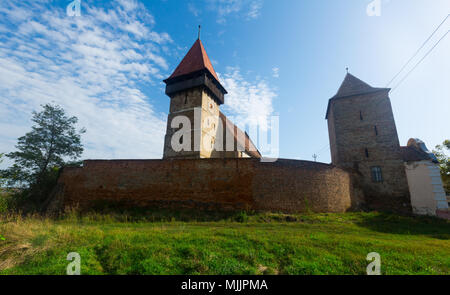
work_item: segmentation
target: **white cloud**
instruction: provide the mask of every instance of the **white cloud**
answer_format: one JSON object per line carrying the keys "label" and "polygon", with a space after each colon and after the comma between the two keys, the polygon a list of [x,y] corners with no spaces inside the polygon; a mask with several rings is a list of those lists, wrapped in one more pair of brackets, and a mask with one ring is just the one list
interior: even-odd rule
{"label": "white cloud", "polygon": [[206,0],[208,4],[208,8],[213,11],[217,11],[217,22],[222,24],[226,23],[228,18],[231,17],[246,18],[244,19],[250,20],[258,18],[263,5],[263,0]]}
{"label": "white cloud", "polygon": [[262,0],[257,0],[259,1],[252,1],[250,4],[250,8],[247,14],[248,18],[251,19],[255,19],[259,17],[260,15],[260,11],[263,5]]}
{"label": "white cloud", "polygon": [[[169,66],[165,57],[171,54],[169,47],[176,47],[168,33],[154,31],[155,20],[142,3],[131,0],[117,0],[102,8],[95,7],[95,1],[82,1],[82,15],[78,17],[68,17],[64,7],[48,7],[48,3],[38,0],[20,2],[0,1],[0,152],[11,152],[18,137],[29,131],[31,112],[40,109],[40,105],[51,102],[63,106],[69,114],[79,117],[79,127],[86,127],[87,133],[82,136],[85,149],[84,158],[161,158],[167,115],[155,111],[148,95],[139,85],[143,84],[160,86],[160,80],[168,75]],[[264,80],[256,77],[254,81],[247,81],[240,72],[239,68],[228,68],[221,80],[228,91],[223,109],[235,118],[238,125],[259,125],[266,129],[268,118],[273,112],[272,102],[277,92]],[[219,14],[224,18],[236,12],[249,17],[257,14],[251,10],[251,2],[215,0],[221,7]]]}
{"label": "white cloud", "polygon": [[196,17],[198,17],[199,16],[201,12],[200,9],[199,9],[194,5],[196,4],[194,4],[190,2],[189,4],[188,2],[188,10]]}
{"label": "white cloud", "polygon": [[83,137],[85,148],[84,158],[159,158],[162,154],[166,120],[166,114],[156,113],[149,101],[149,97],[136,85],[140,82],[154,84],[167,74],[168,64],[161,52],[163,46],[173,41],[167,33],[153,31],[154,19],[141,3],[130,0],[115,1],[109,8],[95,8],[95,2],[82,1],[82,15],[78,17],[70,17],[65,14],[65,8],[54,7],[48,9],[43,8],[49,6],[37,1],[20,1],[20,5],[9,1],[0,1],[0,27],[9,29],[0,31],[0,152],[12,151],[17,138],[29,130],[31,112],[40,108],[40,104],[52,102],[63,106],[69,114],[79,117],[79,125],[87,128],[87,132]]}
{"label": "white cloud", "polygon": [[272,67],[272,76],[275,78],[279,78],[279,69],[278,67],[274,67],[273,69]]}
{"label": "white cloud", "polygon": [[243,126],[258,126],[264,130],[270,128],[269,123],[270,116],[273,115],[273,101],[277,96],[276,90],[268,84],[268,82],[263,79],[257,79],[254,81],[247,81],[240,72],[240,69],[236,67],[228,67],[226,73],[219,77],[223,85],[228,92],[225,98],[225,103],[223,107],[223,110],[232,114],[237,125],[244,129]]}

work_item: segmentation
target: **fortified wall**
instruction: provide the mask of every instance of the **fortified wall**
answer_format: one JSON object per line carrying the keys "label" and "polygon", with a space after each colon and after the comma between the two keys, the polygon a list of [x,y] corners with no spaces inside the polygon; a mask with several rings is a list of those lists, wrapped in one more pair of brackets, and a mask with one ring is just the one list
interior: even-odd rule
{"label": "fortified wall", "polygon": [[274,162],[260,162],[261,155],[245,131],[241,130],[220,111],[220,105],[224,104],[226,91],[221,84],[201,41],[197,40],[169,78],[165,80],[167,95],[171,98],[162,160],[86,160],[82,168],[65,168],[60,176],[50,208],[78,207],[83,210],[97,208],[96,204],[115,203],[123,207],[191,208],[200,209],[274,211],[279,212],[343,212],[353,209],[371,209],[411,213],[410,194],[399,141],[389,96],[390,89],[373,87],[348,73],[336,94],[329,101],[326,116],[328,123],[332,164],[292,160],[278,160]]}
{"label": "fortified wall", "polygon": [[86,160],[82,168],[65,168],[59,178],[54,202],[61,208],[74,206],[85,210],[91,208],[96,202],[108,202],[119,203],[125,207],[194,208],[205,209],[269,211],[286,213],[311,211],[316,212],[344,212],[352,208],[352,186],[350,174],[343,170],[332,165],[314,162],[282,159],[275,162],[262,162],[258,159],[246,158],[224,158],[220,159],[181,159],[159,160]]}

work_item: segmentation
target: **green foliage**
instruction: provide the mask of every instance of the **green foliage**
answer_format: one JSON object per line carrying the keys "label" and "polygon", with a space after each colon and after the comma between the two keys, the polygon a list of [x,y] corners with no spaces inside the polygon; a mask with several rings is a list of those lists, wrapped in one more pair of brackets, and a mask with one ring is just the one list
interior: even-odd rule
{"label": "green foliage", "polygon": [[88,274],[365,274],[367,264],[366,255],[374,251],[381,254],[381,274],[450,274],[450,222],[429,217],[408,217],[379,213],[313,214],[289,214],[262,213],[249,215],[245,224],[227,219],[210,222],[189,221],[143,222],[129,221],[123,216],[98,215],[94,216],[70,216],[55,220],[32,217],[28,218],[11,218],[0,223],[0,231],[8,237],[7,244],[0,243],[1,262],[0,274],[64,274],[68,263],[65,259],[68,252],[78,252],[81,256],[81,274]]}
{"label": "green foliage", "polygon": [[[196,221],[200,222],[213,221],[229,221],[246,222],[256,212],[248,211],[214,210],[201,210],[189,208],[178,209],[162,208],[154,206],[142,207],[134,207],[126,206],[127,203],[108,200],[95,200],[89,204],[91,211],[89,212],[83,212],[84,216],[89,216],[93,218],[109,216],[119,221],[139,221],[166,222],[174,220],[175,221]],[[79,216],[81,214],[72,212],[71,214]]]}
{"label": "green foliage", "polygon": [[442,145],[437,145],[433,151],[433,152],[436,156],[440,164],[441,175],[443,182],[447,195],[449,195],[450,193],[450,158],[447,154],[450,150],[450,140],[445,140]]}
{"label": "green foliage", "polygon": [[243,223],[248,221],[249,218],[246,212],[244,211],[240,211],[242,212],[239,212],[237,216],[235,218],[236,221],[239,222]]}
{"label": "green foliage", "polygon": [[5,213],[7,212],[9,207],[8,205],[8,201],[7,197],[0,194],[0,214]]}
{"label": "green foliage", "polygon": [[25,199],[36,204],[41,204],[48,195],[55,183],[58,176],[59,169],[69,163],[71,163],[81,156],[83,149],[81,142],[81,134],[85,132],[84,128],[78,132],[75,128],[77,121],[77,117],[68,117],[63,109],[57,105],[45,104],[41,112],[33,112],[32,120],[34,124],[31,131],[19,138],[16,147],[17,151],[5,155],[15,162],[10,168],[2,171],[2,175],[7,181],[8,186],[22,189],[18,195],[18,200]]}
{"label": "green foliage", "polygon": [[[3,176],[3,172],[2,174],[0,170],[0,190],[2,189],[5,183],[5,178]],[[5,153],[0,153],[0,165],[3,162],[4,154]]]}
{"label": "green foliage", "polygon": [[0,233],[0,240],[2,241],[6,241],[6,238],[2,235]]}

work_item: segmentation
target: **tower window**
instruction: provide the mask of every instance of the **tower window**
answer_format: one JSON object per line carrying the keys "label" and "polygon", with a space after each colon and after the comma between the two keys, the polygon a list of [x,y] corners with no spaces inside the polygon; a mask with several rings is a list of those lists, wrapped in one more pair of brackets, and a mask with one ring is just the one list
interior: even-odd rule
{"label": "tower window", "polygon": [[373,167],[371,167],[372,181],[375,182],[382,182],[383,180],[382,174],[381,167],[377,166]]}
{"label": "tower window", "polygon": [[186,93],[184,103],[186,105],[188,101],[188,96]]}
{"label": "tower window", "polygon": [[360,111],[360,120],[362,121],[363,120],[362,111]]}
{"label": "tower window", "polygon": [[366,158],[369,158],[369,153],[367,148],[365,148],[365,154]]}
{"label": "tower window", "polygon": [[376,124],[374,127],[375,135],[378,136],[378,130]]}

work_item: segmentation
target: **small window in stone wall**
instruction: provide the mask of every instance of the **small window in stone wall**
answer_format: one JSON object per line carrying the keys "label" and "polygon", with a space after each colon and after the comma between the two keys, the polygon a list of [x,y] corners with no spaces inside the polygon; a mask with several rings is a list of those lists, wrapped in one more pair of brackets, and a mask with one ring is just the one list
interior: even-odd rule
{"label": "small window in stone wall", "polygon": [[374,127],[375,135],[378,136],[378,130],[376,124]]}
{"label": "small window in stone wall", "polygon": [[372,181],[375,182],[382,182],[383,180],[382,174],[381,167],[377,166],[373,167],[371,167]]}
{"label": "small window in stone wall", "polygon": [[365,154],[366,158],[369,158],[369,153],[367,148],[365,148]]}
{"label": "small window in stone wall", "polygon": [[184,103],[186,105],[188,101],[188,96],[186,93]]}
{"label": "small window in stone wall", "polygon": [[362,112],[361,110],[359,116],[360,114],[360,119],[362,122],[363,119]]}

